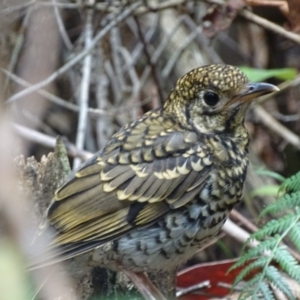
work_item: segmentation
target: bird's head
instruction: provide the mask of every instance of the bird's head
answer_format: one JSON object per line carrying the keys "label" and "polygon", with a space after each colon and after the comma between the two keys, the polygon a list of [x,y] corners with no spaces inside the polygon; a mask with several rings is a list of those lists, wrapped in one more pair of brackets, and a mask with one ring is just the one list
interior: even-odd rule
{"label": "bird's head", "polygon": [[276,86],[266,83],[251,83],[243,72],[234,66],[217,64],[215,65],[210,65],[194,69],[179,79],[176,84],[164,106],[165,110],[173,114],[181,125],[193,128],[203,133],[231,132],[240,127],[243,123],[246,110],[253,99],[259,96],[280,90]]}

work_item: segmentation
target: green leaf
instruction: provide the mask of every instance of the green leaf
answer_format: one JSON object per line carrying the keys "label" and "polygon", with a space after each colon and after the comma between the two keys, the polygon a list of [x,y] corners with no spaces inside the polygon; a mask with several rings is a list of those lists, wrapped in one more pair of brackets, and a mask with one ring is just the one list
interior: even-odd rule
{"label": "green leaf", "polygon": [[280,290],[291,300],[295,299],[295,297],[293,295],[289,285],[287,284],[285,280],[279,272],[277,268],[271,265],[266,269],[266,273],[265,275],[266,277],[269,281],[270,282]]}
{"label": "green leaf", "polygon": [[[243,254],[230,270],[245,265],[245,266],[235,280],[234,286],[246,278],[254,269],[261,268],[261,272],[257,274],[250,280],[245,285],[242,290],[240,299],[264,299],[271,300],[275,299],[272,288],[270,290],[270,283],[284,294],[289,299],[295,299],[289,286],[285,280],[286,276],[294,279],[300,283],[300,264],[287,250],[286,246],[281,244],[285,237],[289,236],[296,248],[300,251],[300,171],[294,175],[284,180],[280,186],[265,186],[254,191],[252,195],[262,194],[267,195],[271,193],[278,193],[278,200],[270,204],[261,212],[260,217],[268,213],[279,213],[283,216],[275,218],[269,221],[260,229],[251,235],[243,247],[244,248],[251,240],[255,239],[260,242],[255,248],[249,249]],[[276,266],[269,265],[273,261],[277,262],[282,272],[279,272]],[[283,178],[276,178],[282,181]]]}
{"label": "green leaf", "polygon": [[[298,220],[298,216],[293,213],[289,213],[291,214],[287,214],[282,217],[277,219],[273,219],[268,222],[258,231],[252,234],[251,237],[260,240],[264,238],[266,238],[267,235],[271,235],[278,234],[282,235],[285,230],[289,227],[293,225]],[[274,236],[275,241],[278,240],[276,236]]]}
{"label": "green leaf", "polygon": [[267,176],[275,179],[281,182],[283,182],[286,178],[280,174],[266,169],[264,168],[257,168],[259,169],[255,170],[255,173],[259,175]]}
{"label": "green leaf", "polygon": [[236,278],[234,284],[235,285],[245,279],[246,276],[251,272],[256,269],[263,268],[267,263],[267,259],[265,256],[261,256],[261,257],[249,264],[248,266],[244,267]]}
{"label": "green leaf", "polygon": [[267,283],[263,281],[262,280],[259,284],[259,290],[261,291],[263,298],[263,299],[268,300],[275,300],[275,298]]}
{"label": "green leaf", "polygon": [[274,77],[283,80],[291,80],[295,78],[297,74],[297,73],[296,69],[292,68],[272,69],[268,70],[264,69],[259,69],[242,66],[243,67],[239,67],[246,75],[250,80],[250,81],[257,82],[263,81],[270,78]]}
{"label": "green leaf", "polygon": [[296,226],[295,226],[290,230],[289,235],[292,241],[298,250],[299,252],[300,250],[300,224],[298,223],[297,222]]}
{"label": "green leaf", "polygon": [[282,245],[275,249],[273,257],[275,261],[277,261],[285,272],[289,275],[294,279],[300,282],[300,267],[298,263],[292,255],[287,251],[285,246]]}
{"label": "green leaf", "polygon": [[270,204],[265,208],[263,210],[260,215],[260,217],[261,217],[269,213],[273,214],[276,213],[287,213],[286,211],[290,209],[294,210],[295,209],[299,206],[300,206],[300,191],[289,194],[286,194],[278,199],[276,202]]}
{"label": "green leaf", "polygon": [[299,172],[285,180],[282,184],[280,188],[280,189],[285,191],[288,192],[293,192],[300,191],[300,172]]}
{"label": "green leaf", "polygon": [[256,196],[277,196],[279,192],[280,188],[280,186],[278,185],[264,185],[264,186],[257,188],[252,191],[250,195],[252,198]]}

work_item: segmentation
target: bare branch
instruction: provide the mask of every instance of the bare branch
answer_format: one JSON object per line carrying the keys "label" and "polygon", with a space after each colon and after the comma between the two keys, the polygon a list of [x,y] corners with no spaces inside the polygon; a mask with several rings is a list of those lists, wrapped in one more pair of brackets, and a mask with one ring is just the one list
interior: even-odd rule
{"label": "bare branch", "polygon": [[[85,140],[86,128],[87,124],[88,108],[89,93],[90,83],[91,70],[92,60],[92,54],[90,53],[85,56],[82,67],[82,76],[80,92],[79,103],[80,107],[78,123],[76,138],[76,147],[81,150],[83,149]],[[93,11],[88,9],[87,14],[86,23],[86,27],[83,34],[84,34],[85,43],[84,50],[85,51],[91,47],[93,31],[92,29],[92,25]],[[75,158],[73,165],[73,169],[77,169],[81,163],[81,158]]]}
{"label": "bare branch", "polygon": [[281,124],[264,109],[263,107],[259,106],[255,106],[253,110],[254,110],[254,112],[261,122],[271,130],[280,136],[289,143],[296,147],[296,148],[300,149],[300,140],[299,136],[295,134],[287,128]]}
{"label": "bare branch", "polygon": [[139,37],[143,45],[144,53],[148,62],[148,64],[150,67],[151,73],[154,81],[156,85],[158,94],[160,99],[159,99],[161,104],[163,101],[163,94],[162,90],[161,81],[159,78],[159,76],[156,65],[154,64],[153,63],[150,52],[149,53],[148,45],[144,37],[144,35],[142,31],[141,26],[137,17],[134,17],[137,26]]}
{"label": "bare branch", "polygon": [[300,35],[288,31],[282,27],[274,23],[251,12],[247,10],[240,11],[240,15],[244,17],[246,19],[261,26],[278,34],[298,44],[300,44]]}
{"label": "bare branch", "polygon": [[125,9],[122,13],[117,16],[113,17],[111,21],[104,28],[104,29],[99,32],[92,41],[89,48],[86,49],[60,68],[46,79],[16,94],[9,98],[6,102],[10,103],[25,96],[38,90],[50,83],[70,69],[72,67],[81,61],[94,47],[109,31],[119,23],[126,19],[135,9],[141,5],[141,2],[136,2],[129,7],[130,8]]}
{"label": "bare branch", "polygon": [[54,11],[58,26],[59,30],[60,33],[64,42],[64,43],[68,50],[70,50],[74,47],[73,46],[69,38],[62,20],[58,7],[55,5],[56,1],[57,0],[52,0],[53,5],[54,9]]}
{"label": "bare branch", "polygon": [[[31,141],[52,149],[54,148],[56,144],[56,140],[55,138],[39,132],[37,131],[20,125],[14,124],[14,128],[19,135],[27,140]],[[75,145],[65,140],[66,147],[69,155],[73,157],[79,157],[83,160],[86,160],[92,156],[92,153],[88,152],[89,151],[81,150],[77,149]]]}

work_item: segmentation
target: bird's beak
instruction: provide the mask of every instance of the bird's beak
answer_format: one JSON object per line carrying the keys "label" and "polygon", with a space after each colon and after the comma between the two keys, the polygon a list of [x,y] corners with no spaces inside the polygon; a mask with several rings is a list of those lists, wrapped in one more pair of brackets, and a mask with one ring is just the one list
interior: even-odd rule
{"label": "bird's beak", "polygon": [[244,103],[249,102],[253,99],[260,96],[279,91],[279,88],[274,85],[266,83],[247,83],[234,98],[234,102]]}

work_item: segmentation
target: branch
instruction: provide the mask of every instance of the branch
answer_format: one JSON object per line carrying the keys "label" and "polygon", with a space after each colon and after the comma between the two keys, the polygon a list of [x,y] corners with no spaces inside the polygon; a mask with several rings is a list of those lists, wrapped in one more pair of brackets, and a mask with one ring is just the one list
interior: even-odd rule
{"label": "branch", "polygon": [[300,140],[299,136],[295,134],[291,131],[281,124],[266,111],[263,107],[259,106],[255,106],[253,110],[254,112],[261,122],[271,130],[280,136],[289,143],[296,147],[296,148],[300,149]]}
{"label": "branch", "polygon": [[[56,140],[55,138],[39,132],[37,131],[20,125],[14,124],[14,128],[19,135],[25,139],[50,148],[54,148],[56,144]],[[79,157],[83,160],[86,160],[92,156],[93,154],[87,151],[77,149],[75,145],[65,140],[64,140],[67,150],[68,154],[73,157]]]}
{"label": "branch", "polygon": [[282,27],[274,23],[251,12],[247,10],[242,10],[240,13],[241,16],[248,20],[261,26],[282,36],[298,44],[300,44],[300,35],[297,34],[286,30]]}
{"label": "branch", "polygon": [[[42,89],[41,89],[36,92],[43,96],[48,100],[58,105],[75,112],[79,112],[80,111],[80,107],[61,98],[57,96],[52,94],[49,92]],[[130,110],[132,109],[132,105],[128,106],[128,105],[125,106],[121,106],[118,108],[109,110],[105,110],[96,108],[88,108],[88,112],[90,116],[99,118],[100,117],[104,115],[115,116],[113,115],[125,113]],[[17,83],[25,87],[29,87],[34,86],[16,75],[9,72],[9,71],[0,68],[1,71]],[[146,104],[152,100],[148,98],[138,103],[134,104],[134,107],[140,107],[145,104]]]}
{"label": "branch", "polygon": [[[85,140],[86,129],[88,112],[88,107],[89,93],[91,72],[92,60],[92,55],[90,52],[84,59],[82,67],[82,76],[80,93],[79,102],[80,107],[78,123],[76,138],[76,147],[80,150],[82,150],[84,146]],[[88,9],[87,14],[86,23],[86,27],[84,33],[85,37],[85,41],[84,52],[91,47],[93,31],[92,26],[93,11]],[[77,157],[74,161],[73,165],[73,169],[77,169],[81,163],[81,159]]]}
{"label": "branch", "polygon": [[141,26],[137,17],[134,17],[135,21],[137,26],[138,32],[139,37],[143,45],[144,53],[145,55],[152,74],[152,76],[156,85],[160,104],[163,103],[163,99],[164,99],[161,85],[156,65],[153,61],[150,52],[149,54],[148,44],[145,39],[143,33],[141,29]]}
{"label": "branch", "polygon": [[63,74],[67,71],[72,67],[81,61],[95,46],[111,29],[131,15],[134,10],[142,4],[140,2],[136,2],[132,5],[127,9],[126,9],[121,13],[110,21],[104,29],[99,32],[92,41],[89,47],[76,56],[71,60],[47,78],[44,80],[14,95],[7,100],[6,103],[10,103],[15,101],[21,98],[38,90],[47,85]]}

